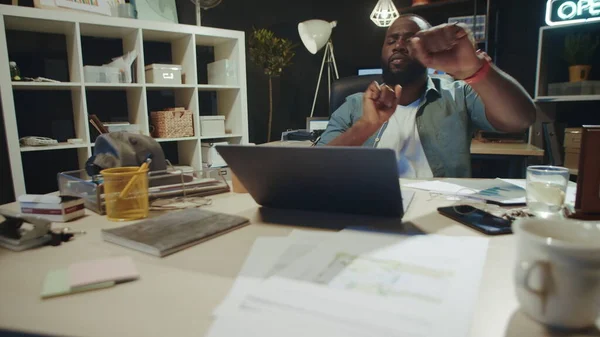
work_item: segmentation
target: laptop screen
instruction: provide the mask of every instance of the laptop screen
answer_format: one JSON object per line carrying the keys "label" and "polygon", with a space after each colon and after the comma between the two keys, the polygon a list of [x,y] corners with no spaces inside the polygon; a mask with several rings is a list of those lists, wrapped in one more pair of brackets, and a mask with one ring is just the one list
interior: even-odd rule
{"label": "laptop screen", "polygon": [[320,118],[318,119],[313,119],[308,121],[307,126],[308,131],[310,132],[322,130],[326,130],[329,120],[326,118],[322,119]]}

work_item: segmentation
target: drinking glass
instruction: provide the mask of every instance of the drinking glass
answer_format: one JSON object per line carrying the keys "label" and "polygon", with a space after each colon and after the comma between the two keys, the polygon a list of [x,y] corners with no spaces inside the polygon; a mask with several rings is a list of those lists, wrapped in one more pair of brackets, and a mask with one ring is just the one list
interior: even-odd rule
{"label": "drinking glass", "polygon": [[569,173],[568,168],[551,166],[529,166],[527,169],[527,179],[526,192],[527,204],[529,211],[538,217],[543,218],[552,218],[559,217],[565,201],[566,190],[569,179]]}

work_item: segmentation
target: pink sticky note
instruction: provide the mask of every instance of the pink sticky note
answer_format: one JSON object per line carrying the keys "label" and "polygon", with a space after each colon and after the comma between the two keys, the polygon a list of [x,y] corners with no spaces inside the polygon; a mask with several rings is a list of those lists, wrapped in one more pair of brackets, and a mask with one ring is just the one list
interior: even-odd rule
{"label": "pink sticky note", "polygon": [[69,285],[73,288],[109,281],[113,281],[117,283],[134,280],[139,278],[139,274],[131,257],[125,256],[123,257],[116,257],[82,262],[73,264],[68,267],[68,275]]}

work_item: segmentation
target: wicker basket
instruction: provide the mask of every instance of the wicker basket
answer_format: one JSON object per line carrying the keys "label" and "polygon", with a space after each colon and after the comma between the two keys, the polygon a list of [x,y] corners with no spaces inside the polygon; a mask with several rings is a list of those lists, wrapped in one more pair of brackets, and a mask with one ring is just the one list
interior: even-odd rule
{"label": "wicker basket", "polygon": [[183,108],[174,108],[161,111],[151,112],[151,122],[154,128],[153,137],[158,138],[169,138],[190,137],[194,136],[193,116],[192,112]]}

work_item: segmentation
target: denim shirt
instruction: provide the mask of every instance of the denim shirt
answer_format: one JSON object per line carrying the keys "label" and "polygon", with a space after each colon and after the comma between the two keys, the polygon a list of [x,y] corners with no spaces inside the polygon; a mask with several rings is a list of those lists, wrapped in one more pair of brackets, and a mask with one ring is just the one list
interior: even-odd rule
{"label": "denim shirt", "polygon": [[[444,76],[430,76],[428,80],[424,97],[417,111],[416,123],[423,149],[434,177],[471,177],[471,164],[470,147],[473,134],[476,130],[496,131],[486,117],[484,104],[477,93],[463,81],[456,81]],[[326,129],[317,145],[325,145],[343,133],[361,118],[363,112],[362,105],[363,94],[359,93],[347,97],[345,103],[333,113]],[[387,126],[387,122],[362,145],[376,148]]]}

